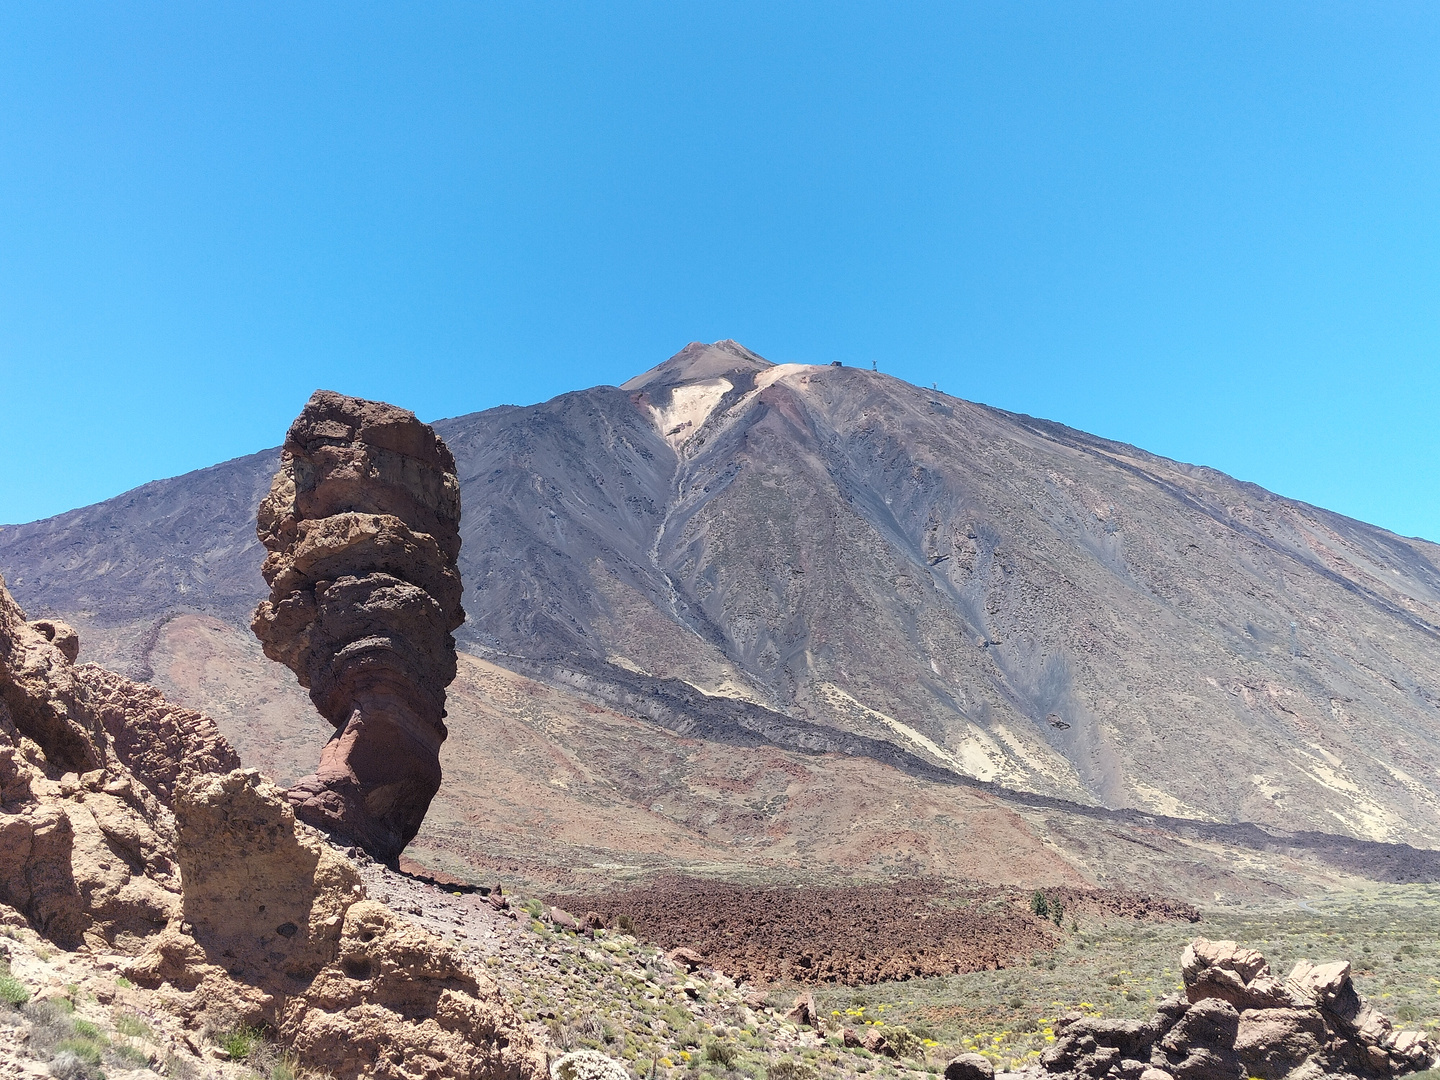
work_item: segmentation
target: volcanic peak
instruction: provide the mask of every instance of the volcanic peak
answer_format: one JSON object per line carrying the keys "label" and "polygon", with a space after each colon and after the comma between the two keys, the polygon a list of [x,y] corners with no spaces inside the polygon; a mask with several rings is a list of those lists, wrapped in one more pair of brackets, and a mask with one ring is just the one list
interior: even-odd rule
{"label": "volcanic peak", "polygon": [[662,363],[623,383],[620,389],[633,392],[717,378],[738,373],[756,374],[775,365],[734,340],[724,339],[711,344],[693,342]]}

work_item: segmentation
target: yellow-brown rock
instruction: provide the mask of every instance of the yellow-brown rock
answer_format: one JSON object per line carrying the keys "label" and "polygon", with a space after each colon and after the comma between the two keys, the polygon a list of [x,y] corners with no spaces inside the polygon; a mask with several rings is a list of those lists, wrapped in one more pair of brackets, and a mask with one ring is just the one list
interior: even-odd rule
{"label": "yellow-brown rock", "polygon": [[344,1077],[361,1075],[394,1080],[428,1077],[523,1078],[544,1075],[544,1056],[520,1029],[513,1013],[501,1000],[496,985],[486,975],[469,972],[451,948],[423,930],[396,917],[390,908],[363,900],[347,911],[337,959],[320,974],[310,991],[288,1011],[281,1028],[299,1057]]}
{"label": "yellow-brown rock", "polygon": [[293,980],[296,990],[304,988],[336,954],[345,910],[361,896],[359,876],[349,861],[332,851],[314,830],[296,828],[295,813],[280,790],[253,770],[235,770],[224,776],[206,776],[180,789],[176,803],[179,831],[176,855],[183,872],[183,914],[197,943],[233,976],[249,981]]}
{"label": "yellow-brown rock", "polygon": [[251,769],[183,784],[177,798],[178,858],[183,872],[185,924],[156,935],[146,953],[126,966],[126,975],[144,987],[168,986],[186,996],[183,1007],[196,1026],[262,1025],[276,1032],[306,1066],[341,1078],[378,1077],[396,1080],[530,1080],[544,1076],[545,1059],[487,975],[471,971],[451,946],[365,897],[353,864],[326,844],[319,832],[298,820],[283,793]]}
{"label": "yellow-brown rock", "polygon": [[52,620],[27,621],[0,579],[0,902],[14,907],[41,933],[66,949],[84,944],[129,950],[180,914],[179,877],[173,858],[175,824],[168,805],[175,778],[238,765],[238,759],[208,717],[169,704],[156,691],[91,665],[76,665],[80,639],[70,627]]}

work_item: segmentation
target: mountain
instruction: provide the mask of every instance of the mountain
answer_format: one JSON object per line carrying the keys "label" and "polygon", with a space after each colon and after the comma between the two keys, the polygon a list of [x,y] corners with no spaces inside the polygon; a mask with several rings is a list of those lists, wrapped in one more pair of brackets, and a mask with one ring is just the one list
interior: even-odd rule
{"label": "mountain", "polygon": [[[586,774],[640,816],[664,851],[656,791],[690,792],[695,860],[720,857],[705,847],[739,795],[695,796],[695,746],[805,767],[835,761],[817,785],[840,792],[840,763],[866,759],[896,784],[963,789],[1045,820],[1131,822],[1168,819],[1230,838],[1307,833],[1428,848],[1440,843],[1440,671],[1440,549],[1239,482],[1042,420],[985,407],[854,367],[772,364],[735,343],[695,344],[620,387],[592,387],[535,406],[498,408],[436,423],[457,458],[464,510],[460,564],[469,618],[456,636],[469,661],[452,696],[450,753],[468,755],[480,779],[493,764],[537,780],[527,754],[540,754],[558,769],[542,801],[568,798],[565,776]],[[302,695],[261,657],[244,627],[262,591],[253,511],[277,463],[267,450],[54,518],[0,530],[0,571],[31,614],[59,615],[79,625],[88,654],[155,681],[186,704],[213,712],[245,756],[247,743],[284,776],[283,744],[312,748],[318,732]],[[670,781],[617,778],[623,756],[589,743],[585,715],[642,725],[625,738],[662,742],[686,761]],[[520,722],[545,745],[502,760],[460,733],[474,721],[477,738],[500,739]],[[524,820],[524,812],[473,803],[452,821]],[[588,850],[624,853],[624,841],[576,842]],[[946,856],[931,842],[915,865],[933,868]],[[496,704],[530,697],[541,712]]]}

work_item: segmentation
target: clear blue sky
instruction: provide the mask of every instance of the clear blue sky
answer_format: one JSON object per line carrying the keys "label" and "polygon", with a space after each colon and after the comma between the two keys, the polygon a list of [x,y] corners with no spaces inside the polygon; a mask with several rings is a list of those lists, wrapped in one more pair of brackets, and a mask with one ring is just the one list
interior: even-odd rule
{"label": "clear blue sky", "polygon": [[1440,537],[1440,7],[1433,3],[837,3],[469,4],[11,3],[0,18],[0,522],[37,518],[276,443],[316,386],[403,403],[428,420],[627,378],[696,339],[735,338],[775,361],[871,363],[912,381],[1121,439],[1411,534]]}

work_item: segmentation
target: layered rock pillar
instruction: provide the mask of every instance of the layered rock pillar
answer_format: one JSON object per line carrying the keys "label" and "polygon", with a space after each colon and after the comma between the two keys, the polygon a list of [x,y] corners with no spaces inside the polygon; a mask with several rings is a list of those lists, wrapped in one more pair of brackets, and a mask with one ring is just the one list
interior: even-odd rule
{"label": "layered rock pillar", "polygon": [[257,534],[269,553],[261,570],[272,594],[256,608],[252,626],[267,656],[291,668],[321,714],[336,728],[315,773],[299,781],[287,794],[298,818],[360,844],[374,857],[392,863],[417,832],[441,779],[438,749],[448,733],[444,724],[446,688],[457,672],[453,631],[464,621],[458,570],[460,499],[453,455],[434,431],[409,412],[390,405],[317,390],[293,424],[283,445],[281,466],[258,512]]}

